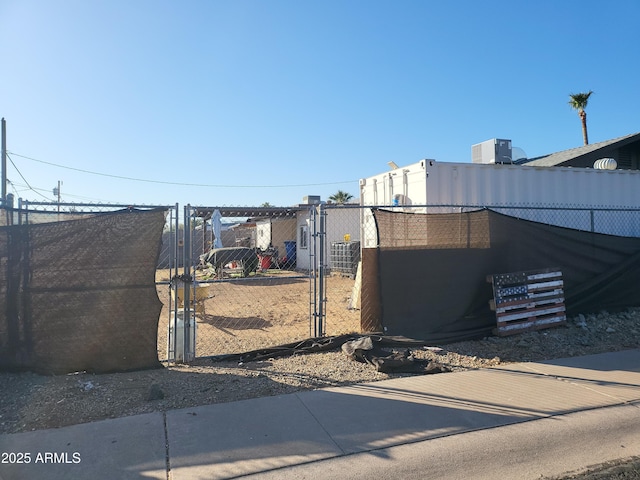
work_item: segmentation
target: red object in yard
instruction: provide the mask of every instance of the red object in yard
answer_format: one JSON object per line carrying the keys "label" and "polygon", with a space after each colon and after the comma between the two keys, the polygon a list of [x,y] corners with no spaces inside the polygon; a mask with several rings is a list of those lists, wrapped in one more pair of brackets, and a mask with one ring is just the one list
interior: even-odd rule
{"label": "red object in yard", "polygon": [[263,270],[267,270],[271,267],[272,261],[272,257],[269,255],[259,255],[260,259],[260,268]]}

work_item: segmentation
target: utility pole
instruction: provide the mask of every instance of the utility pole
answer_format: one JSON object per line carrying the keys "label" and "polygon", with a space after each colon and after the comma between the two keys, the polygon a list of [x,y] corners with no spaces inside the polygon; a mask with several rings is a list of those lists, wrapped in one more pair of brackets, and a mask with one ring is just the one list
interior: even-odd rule
{"label": "utility pole", "polygon": [[1,149],[2,179],[1,178],[2,185],[1,196],[2,206],[6,206],[7,196],[7,177],[6,170],[7,172],[6,151],[6,122],[3,116],[1,122]]}
{"label": "utility pole", "polygon": [[57,188],[55,187],[54,186],[53,193],[56,197],[57,195],[57,202],[58,204],[57,209],[58,213],[60,212],[61,192],[61,185],[62,183],[59,179],[57,183]]}

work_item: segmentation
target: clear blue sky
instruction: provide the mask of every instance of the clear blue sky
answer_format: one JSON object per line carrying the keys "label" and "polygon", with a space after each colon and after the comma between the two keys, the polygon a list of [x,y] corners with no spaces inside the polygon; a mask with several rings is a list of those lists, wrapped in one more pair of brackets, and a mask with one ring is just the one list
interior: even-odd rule
{"label": "clear blue sky", "polygon": [[323,200],[340,189],[358,197],[358,179],[386,171],[389,160],[405,166],[426,157],[449,162],[471,162],[471,145],[492,138],[507,138],[532,157],[582,145],[579,116],[568,105],[568,94],[594,90],[587,109],[591,144],[640,131],[639,0],[440,1],[430,0],[0,0],[0,115],[7,120],[8,165],[9,192],[28,200],[54,199],[52,189],[62,180],[62,200],[173,205],[295,205],[306,195],[321,195]]}

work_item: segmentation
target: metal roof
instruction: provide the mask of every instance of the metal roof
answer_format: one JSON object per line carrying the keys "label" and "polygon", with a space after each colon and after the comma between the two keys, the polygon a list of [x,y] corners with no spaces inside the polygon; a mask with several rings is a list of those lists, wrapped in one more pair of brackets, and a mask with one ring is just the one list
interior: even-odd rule
{"label": "metal roof", "polygon": [[285,217],[294,217],[298,211],[307,210],[312,206],[309,205],[302,205],[293,207],[193,207],[195,210],[195,216],[204,218],[205,220],[211,218],[216,209],[220,211],[222,217],[239,218],[262,218]]}
{"label": "metal roof", "polygon": [[609,140],[575,148],[531,159],[523,163],[523,165],[530,166],[558,166],[580,157],[593,153],[601,149],[609,149],[612,147],[621,147],[635,141],[640,141],[640,133],[635,133],[629,135]]}

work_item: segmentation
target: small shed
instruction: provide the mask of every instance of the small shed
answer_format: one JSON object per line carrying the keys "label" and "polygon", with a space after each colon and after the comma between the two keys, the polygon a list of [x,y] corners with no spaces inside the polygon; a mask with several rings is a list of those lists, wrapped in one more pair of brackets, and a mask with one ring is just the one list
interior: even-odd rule
{"label": "small shed", "polygon": [[256,247],[262,250],[266,250],[272,248],[276,248],[278,259],[287,255],[287,243],[295,241],[296,235],[296,217],[272,217],[270,218],[256,220]]}
{"label": "small shed", "polygon": [[313,234],[320,231],[320,214],[324,215],[325,223],[324,227],[325,235],[325,262],[332,270],[336,270],[335,265],[332,265],[332,254],[339,250],[345,250],[349,252],[357,250],[359,255],[361,232],[361,207],[357,204],[347,204],[343,205],[333,204],[323,204],[321,205],[309,205],[299,210],[297,216],[297,268],[301,270],[311,270],[315,260],[315,266],[318,267],[320,259],[318,244],[313,250]]}

